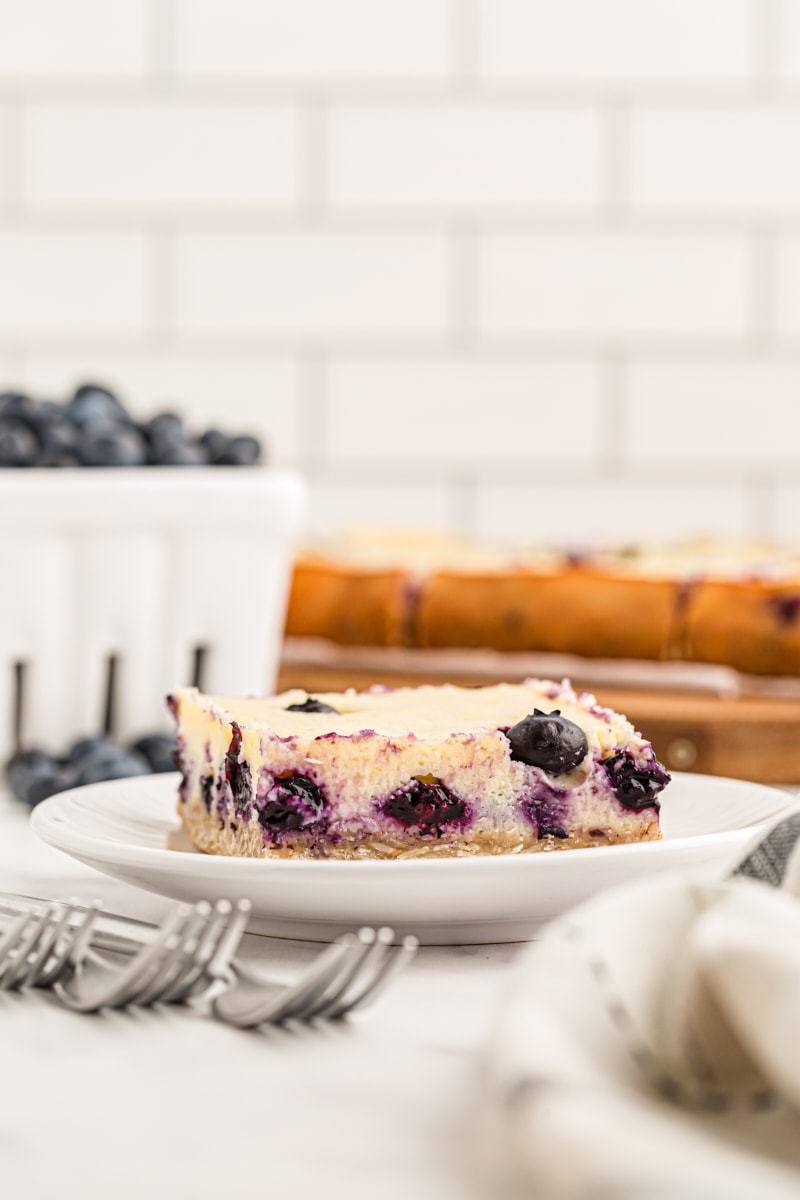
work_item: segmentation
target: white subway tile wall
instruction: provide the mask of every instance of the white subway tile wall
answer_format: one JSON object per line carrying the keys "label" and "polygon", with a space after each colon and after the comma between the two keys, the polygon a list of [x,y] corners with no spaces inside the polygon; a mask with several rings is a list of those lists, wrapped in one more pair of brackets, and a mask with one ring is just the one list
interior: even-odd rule
{"label": "white subway tile wall", "polygon": [[422,526],[508,541],[591,542],[708,534],[800,538],[800,0],[234,0],[0,0],[0,384],[58,398],[86,378],[109,382],[141,415],[176,406],[196,429],[212,424],[261,434],[272,462],[301,467],[311,482],[310,532],[327,533],[348,525]]}

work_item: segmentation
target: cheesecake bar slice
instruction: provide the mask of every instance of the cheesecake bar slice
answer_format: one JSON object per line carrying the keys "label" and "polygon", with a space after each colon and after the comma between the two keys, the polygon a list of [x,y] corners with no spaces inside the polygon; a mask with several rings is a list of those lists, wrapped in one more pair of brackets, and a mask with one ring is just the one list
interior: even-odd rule
{"label": "cheesecake bar slice", "polygon": [[234,699],[205,695],[188,687],[168,699],[177,721],[181,772],[178,810],[184,830],[199,849],[213,853],[259,857],[393,858],[432,855],[496,854],[595,846],[657,839],[660,835],[658,795],[670,779],[648,743],[623,716],[599,705],[590,693],[576,694],[568,682],[531,681],[470,689],[447,685],[353,691],[311,697],[299,690],[265,699]]}

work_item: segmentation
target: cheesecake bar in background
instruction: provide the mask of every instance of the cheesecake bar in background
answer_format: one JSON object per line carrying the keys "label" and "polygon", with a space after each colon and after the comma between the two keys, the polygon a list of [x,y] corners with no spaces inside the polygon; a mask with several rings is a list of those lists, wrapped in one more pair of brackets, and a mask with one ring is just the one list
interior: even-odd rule
{"label": "cheesecake bar in background", "polygon": [[551,652],[597,658],[721,664],[752,675],[800,676],[800,549],[760,544],[707,541],[572,553],[545,548],[514,551],[445,538],[373,534],[347,539],[301,553],[296,560],[287,623],[288,636],[325,638],[337,644],[439,648],[480,648],[511,652]]}

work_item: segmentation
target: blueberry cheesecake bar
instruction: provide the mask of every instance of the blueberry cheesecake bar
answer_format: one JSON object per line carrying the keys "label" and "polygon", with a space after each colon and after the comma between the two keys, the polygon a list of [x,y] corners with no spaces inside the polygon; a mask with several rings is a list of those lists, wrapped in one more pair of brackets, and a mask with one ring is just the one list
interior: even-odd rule
{"label": "blueberry cheesecake bar", "polygon": [[568,682],[532,681],[470,689],[450,685],[373,689],[315,696],[296,690],[266,699],[232,699],[201,694],[194,688],[181,689],[168,699],[178,726],[180,781],[178,810],[184,830],[199,849],[210,853],[256,857],[404,858],[432,855],[501,854],[636,842],[660,838],[658,796],[670,779],[648,743],[623,716],[599,705],[590,693],[576,694]]}

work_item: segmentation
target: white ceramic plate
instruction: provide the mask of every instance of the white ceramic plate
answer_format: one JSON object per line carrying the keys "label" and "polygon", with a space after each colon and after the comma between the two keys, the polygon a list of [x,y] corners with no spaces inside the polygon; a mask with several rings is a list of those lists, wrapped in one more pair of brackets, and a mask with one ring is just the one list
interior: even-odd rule
{"label": "white ceramic plate", "polygon": [[55,795],[38,806],[31,816],[34,831],[46,842],[106,874],[162,895],[189,901],[248,898],[253,904],[252,928],[272,935],[312,940],[329,940],[344,930],[364,925],[391,925],[399,934],[414,932],[423,944],[472,944],[529,939],[542,924],[601,889],[660,870],[689,867],[709,878],[722,873],[755,837],[755,827],[797,802],[792,795],[766,786],[716,777],[677,773],[662,800],[663,841],[512,856],[386,861],[308,860],[266,860],[209,856],[195,851],[180,832],[175,810],[178,775],[149,776],[98,784]]}

